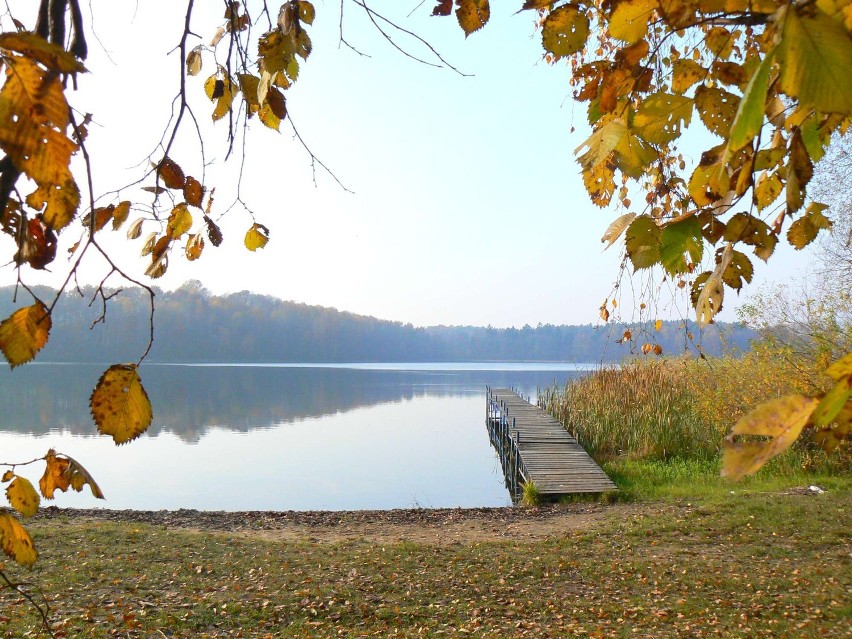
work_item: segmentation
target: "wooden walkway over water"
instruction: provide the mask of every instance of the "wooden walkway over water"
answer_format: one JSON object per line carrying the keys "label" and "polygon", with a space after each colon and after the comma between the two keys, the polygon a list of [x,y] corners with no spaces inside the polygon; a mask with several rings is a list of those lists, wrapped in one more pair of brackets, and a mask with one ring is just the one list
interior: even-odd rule
{"label": "wooden walkway over water", "polygon": [[616,486],[559,421],[540,408],[531,404],[511,389],[487,389],[487,404],[486,421],[491,441],[500,458],[507,486],[514,500],[518,500],[523,490],[523,484],[532,481],[542,496],[554,496],[579,493],[595,493],[617,490]]}

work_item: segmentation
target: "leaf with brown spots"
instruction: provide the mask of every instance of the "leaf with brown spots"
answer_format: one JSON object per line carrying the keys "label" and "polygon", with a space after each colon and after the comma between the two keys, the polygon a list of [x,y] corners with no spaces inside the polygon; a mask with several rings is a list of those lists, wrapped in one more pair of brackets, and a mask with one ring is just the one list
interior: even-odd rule
{"label": "leaf with brown spots", "polygon": [[90,398],[90,406],[92,415],[100,433],[111,436],[117,445],[131,441],[146,431],[152,420],[152,411],[150,402],[142,384],[135,364],[116,364],[107,369],[100,378]]}

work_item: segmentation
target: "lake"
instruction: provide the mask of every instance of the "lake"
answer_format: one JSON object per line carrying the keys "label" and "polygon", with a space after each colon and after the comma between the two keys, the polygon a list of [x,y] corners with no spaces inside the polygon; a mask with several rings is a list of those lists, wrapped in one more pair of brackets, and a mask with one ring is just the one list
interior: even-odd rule
{"label": "lake", "polygon": [[[117,448],[109,437],[98,435],[88,410],[88,396],[107,365],[32,364],[0,372],[0,462],[20,463],[42,456],[51,447],[85,465],[104,491],[107,501],[93,499],[87,486],[83,493],[61,494],[43,505],[151,510],[189,508],[208,510],[327,510],[503,506],[511,503],[497,458],[489,442],[485,426],[485,386],[514,388],[534,398],[537,390],[584,375],[593,365],[555,363],[196,365],[145,364],[139,371],[154,408],[154,421],[148,432],[137,440]],[[41,463],[17,468],[35,484],[45,467]]]}

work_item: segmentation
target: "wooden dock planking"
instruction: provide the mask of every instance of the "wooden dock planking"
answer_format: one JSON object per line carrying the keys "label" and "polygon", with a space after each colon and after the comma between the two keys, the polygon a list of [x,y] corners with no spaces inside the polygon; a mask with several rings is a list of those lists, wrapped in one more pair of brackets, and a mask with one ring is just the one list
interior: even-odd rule
{"label": "wooden dock planking", "polygon": [[491,441],[500,456],[507,485],[515,500],[520,496],[524,483],[532,481],[542,495],[552,496],[565,494],[605,492],[618,489],[561,423],[538,407],[531,404],[511,389],[487,389],[487,424]]}

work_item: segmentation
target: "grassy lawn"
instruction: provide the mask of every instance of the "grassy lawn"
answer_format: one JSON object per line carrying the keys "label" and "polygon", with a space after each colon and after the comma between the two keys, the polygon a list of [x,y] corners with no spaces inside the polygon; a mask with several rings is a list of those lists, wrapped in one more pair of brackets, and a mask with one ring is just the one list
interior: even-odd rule
{"label": "grassy lawn", "polygon": [[[829,492],[817,496],[750,491],[718,492],[691,500],[679,499],[607,506],[601,520],[535,541],[517,540],[450,543],[436,526],[432,543],[333,540],[318,533],[290,542],[269,533],[220,533],[139,524],[70,519],[38,520],[29,524],[42,554],[33,573],[24,573],[7,561],[5,569],[12,578],[40,585],[58,637],[266,637],[457,636],[748,637],[846,637],[852,635],[852,545],[849,540],[852,482],[838,478]],[[0,597],[0,635],[6,638],[38,635],[38,615],[16,595],[6,589]]]}

